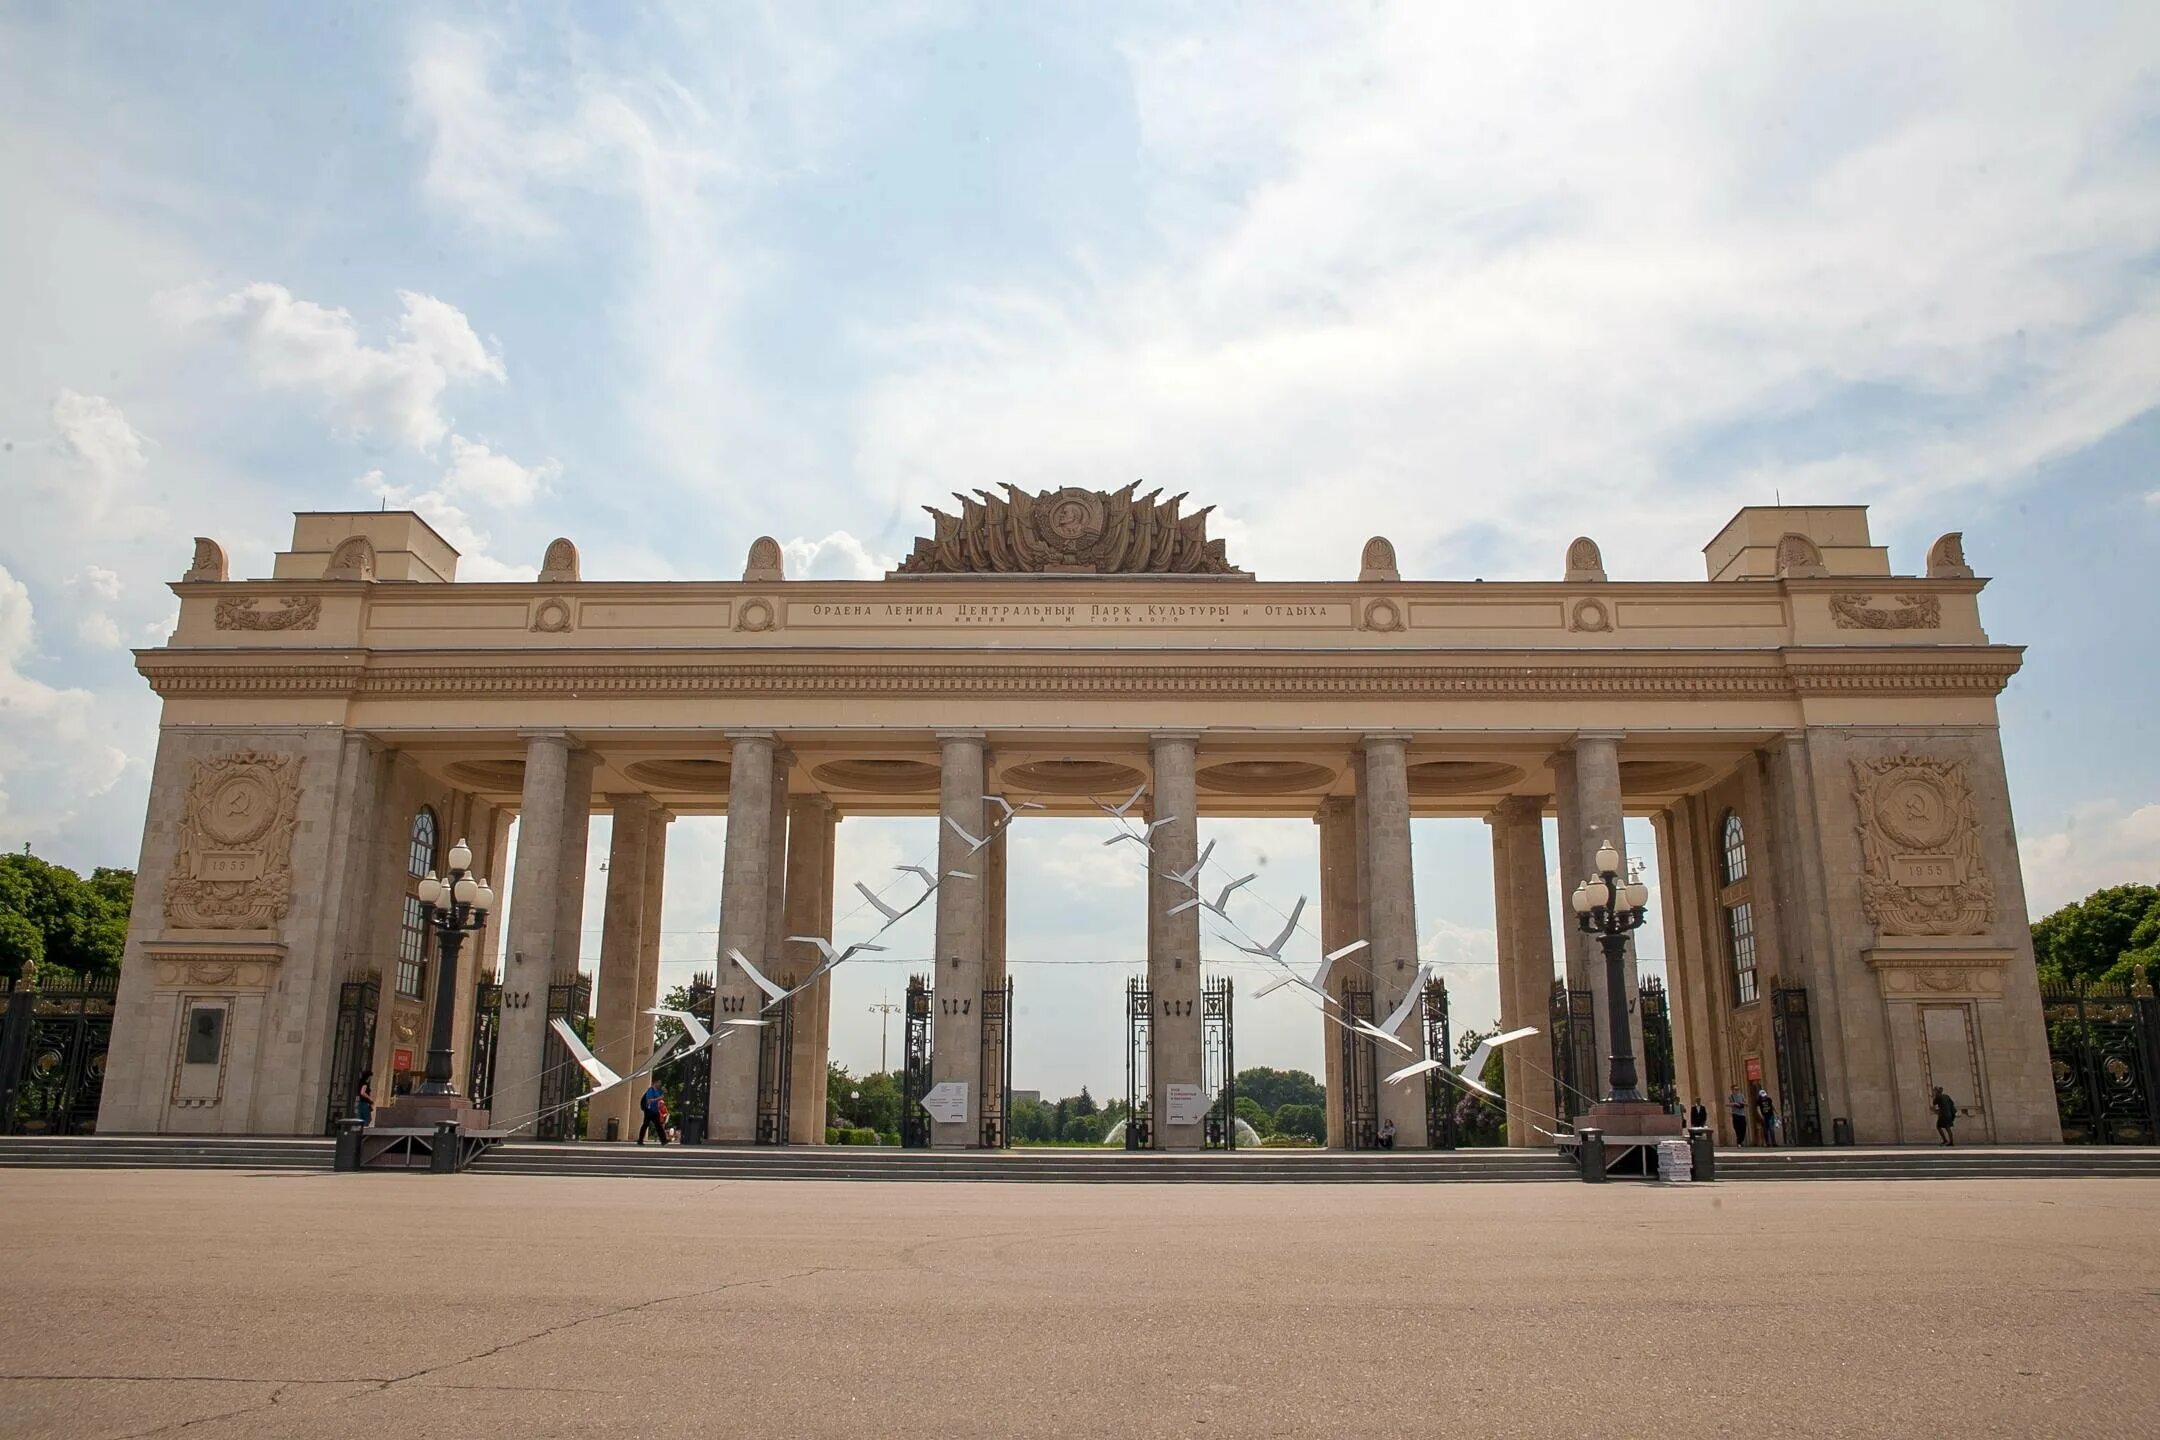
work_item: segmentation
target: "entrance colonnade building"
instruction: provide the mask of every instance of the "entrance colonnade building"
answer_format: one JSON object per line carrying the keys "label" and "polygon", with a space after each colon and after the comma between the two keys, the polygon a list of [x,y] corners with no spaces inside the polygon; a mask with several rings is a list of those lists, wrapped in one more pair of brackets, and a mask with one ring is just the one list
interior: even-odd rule
{"label": "entrance colonnade building", "polygon": [[[1147,954],[1155,1145],[1198,1150],[1204,1126],[1169,1124],[1168,1088],[1203,1082],[1202,910],[1169,913],[1216,817],[1309,817],[1321,831],[1309,926],[1284,953],[1305,974],[1323,950],[1366,941],[1326,982],[1384,1017],[1421,982],[1411,848],[1413,818],[1478,817],[1491,826],[1500,1024],[1549,1030],[1569,991],[1628,1009],[1636,1054],[1644,1054],[1631,955],[1623,995],[1606,995],[1602,959],[1565,919],[1566,892],[1633,815],[1651,821],[1679,1100],[1764,1088],[1803,1141],[1847,1120],[1860,1143],[1932,1139],[1931,1085],[1960,1098],[1969,1132],[2004,1142],[2060,1139],[1994,708],[2022,653],[1989,640],[1956,535],[1937,541],[1921,575],[1895,575],[1859,507],[1745,508],[1710,541],[1704,581],[1611,581],[1591,540],[1575,539],[1552,581],[1405,581],[1388,540],[1368,541],[1352,580],[1265,582],[1235,567],[1198,514],[1151,494],[1007,489],[963,501],[882,581],[789,580],[773,540],[753,543],[740,581],[587,582],[570,541],[553,543],[535,582],[455,582],[456,552],[410,512],[302,513],[268,580],[230,580],[220,547],[199,539],[171,641],[136,657],[164,708],[99,1129],[234,1134],[319,1133],[360,1067],[384,1081],[425,1054],[425,998],[382,987],[402,938],[418,810],[500,887],[510,819],[520,819],[509,904],[465,950],[458,986],[458,1074],[481,1081],[496,1125],[529,1134],[541,1125],[549,1020],[577,992],[591,811],[612,815],[592,1047],[619,1074],[635,1069],[652,1044],[670,820],[725,814],[715,1018],[755,1018],[766,1000],[728,951],[790,985],[817,969],[815,948],[783,937],[832,934],[836,894],[893,877],[835,875],[835,828],[848,815],[936,815],[940,834],[935,909],[933,1080],[966,1086],[967,1119],[932,1126],[936,1146],[997,1144],[1000,1066],[985,1066],[983,995],[1005,985],[1004,799],[1078,816],[1145,786],[1151,837]],[[709,1141],[822,1141],[831,976],[792,999],[792,1049],[771,1062],[749,1031],[710,1052]],[[1557,1094],[1545,1038],[1504,1048],[1510,1143],[1533,1144],[1595,1096]],[[1333,1143],[1391,1119],[1399,1148],[1427,1142],[1423,1087],[1383,1085],[1369,1115],[1347,1114],[1339,1028],[1321,1015]],[[588,1133],[635,1134],[634,1084],[594,1101]]]}

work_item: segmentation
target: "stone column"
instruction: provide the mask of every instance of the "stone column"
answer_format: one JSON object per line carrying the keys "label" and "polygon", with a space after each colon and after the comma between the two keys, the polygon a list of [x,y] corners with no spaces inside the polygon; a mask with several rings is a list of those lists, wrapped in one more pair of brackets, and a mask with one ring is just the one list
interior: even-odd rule
{"label": "stone column", "polygon": [[536,1122],[547,1025],[548,987],[555,973],[562,888],[578,873],[566,869],[565,803],[571,776],[572,743],[567,733],[547,732],[527,737],[512,903],[505,932],[508,952],[503,968],[503,1006],[494,1067],[492,1124],[530,1135]]}
{"label": "stone column", "polygon": [[980,1005],[984,974],[982,881],[951,877],[952,870],[980,875],[981,854],[969,854],[969,846],[947,820],[979,838],[984,834],[986,751],[982,731],[939,733],[941,782],[938,866],[940,882],[935,898],[935,961],[932,1084],[958,1083],[966,1087],[967,1112],[960,1122],[932,1122],[931,1137],[933,1148],[980,1147],[979,1107],[982,1101]]}
{"label": "stone column", "polygon": [[[829,1079],[830,1022],[832,1010],[832,982],[829,976],[817,989],[816,1018],[813,1029],[816,1045],[816,1059],[813,1071],[815,1094],[812,1110],[817,1126],[817,1138],[822,1141],[825,1116],[830,1113]],[[818,913],[826,917],[829,926],[835,910],[837,812],[817,832],[823,855],[821,868],[824,879],[823,895]]]}
{"label": "stone column", "polygon": [[[831,939],[832,913],[830,909],[833,805],[825,795],[810,794],[792,798],[788,805],[789,842],[786,857],[784,935],[812,935]],[[795,997],[791,1058],[789,1140],[797,1144],[823,1144],[824,1118],[820,1077],[826,1051],[825,1023],[831,979],[829,975]],[[816,970],[823,957],[813,944],[783,940],[778,953],[784,957],[781,969],[801,980]]]}
{"label": "stone column", "polygon": [[1515,795],[1503,800],[1488,819],[1493,831],[1496,921],[1498,930],[1500,1020],[1503,1028],[1536,1027],[1539,1036],[1502,1048],[1508,1100],[1508,1137],[1511,1147],[1550,1143],[1533,1128],[1556,1129],[1552,1115],[1550,1000],[1554,968],[1540,800]]}
{"label": "stone column", "polygon": [[[1609,1083],[1610,1029],[1603,951],[1594,938],[1581,933],[1568,900],[1576,883],[1594,874],[1596,853],[1608,840],[1619,853],[1621,878],[1626,879],[1627,857],[1618,755],[1619,734],[1582,731],[1571,746],[1572,765],[1555,764],[1556,776],[1561,779],[1562,810],[1560,884],[1561,919],[1569,938],[1569,981],[1571,988],[1587,988],[1593,993],[1601,1070],[1597,1089],[1602,1099]],[[1630,1034],[1639,1078],[1645,1070],[1640,1014],[1631,999],[1637,992],[1637,961],[1631,940],[1624,966]]]}
{"label": "stone column", "polygon": [[1151,737],[1152,796],[1158,829],[1153,833],[1146,892],[1152,920],[1148,972],[1153,1008],[1151,1043],[1151,1103],[1155,1149],[1198,1150],[1204,1147],[1205,1122],[1174,1125],[1170,1123],[1169,1087],[1204,1084],[1199,909],[1189,909],[1173,916],[1167,912],[1187,895],[1170,876],[1191,869],[1197,858],[1197,733],[1164,731]]}
{"label": "stone column", "polygon": [[[1375,1024],[1381,1024],[1417,983],[1419,970],[1414,894],[1405,734],[1371,734],[1363,742],[1368,876],[1369,961],[1373,977]],[[1409,1084],[1394,1086],[1379,1084],[1379,1117],[1396,1123],[1395,1148],[1424,1148],[1427,1143],[1423,1088]],[[1410,1051],[1381,1044],[1377,1072],[1382,1075],[1423,1054],[1421,1014],[1415,1005],[1397,1033]]]}
{"label": "stone column", "polygon": [[[983,895],[984,929],[984,991],[1002,995],[1008,980],[1006,945],[1008,828],[1001,828],[978,857]],[[983,1075],[984,1086],[992,1091],[992,1103],[1003,1106],[1003,1091],[1014,1036],[1014,1017],[1011,1006],[1007,1004],[1002,1012],[1003,1048],[996,1071]],[[986,810],[986,821],[993,824],[1002,812],[993,807]]]}
{"label": "stone column", "polygon": [[[1330,953],[1363,936],[1357,861],[1357,807],[1349,796],[1330,796],[1323,800],[1316,818],[1320,831],[1320,921],[1322,950]],[[1345,1033],[1341,1025],[1324,1012],[1313,1017],[1321,1033],[1326,1101],[1327,1144],[1343,1148],[1348,1142],[1344,1127],[1342,1050]],[[1327,989],[1340,996],[1344,975],[1363,974],[1369,957],[1361,953],[1337,963],[1340,974],[1330,974]]]}
{"label": "stone column", "polygon": [[583,924],[593,779],[599,756],[588,750],[576,747],[568,756],[562,812],[562,863],[557,893],[558,900],[553,977],[555,984],[574,981],[581,970]]}
{"label": "stone column", "polygon": [[635,1140],[639,1117],[637,1099],[648,1082],[632,1074],[647,1057],[637,1045],[640,967],[647,897],[646,870],[655,803],[642,793],[607,795],[612,821],[592,1050],[601,1061],[626,1081],[593,1101],[588,1112],[587,1138],[605,1140],[608,1119],[616,1120],[619,1141]]}
{"label": "stone column", "polygon": [[732,746],[727,828],[724,847],[722,904],[715,979],[716,1039],[711,1051],[708,1139],[715,1144],[746,1145],[755,1141],[759,1048],[753,1029],[729,1035],[720,1023],[732,1018],[756,1018],[766,998],[728,955],[736,949],[757,965],[769,930],[767,911],[771,862],[775,740],[770,731],[746,731],[727,734]]}
{"label": "stone column", "polygon": [[[648,1011],[660,1002],[660,963],[667,840],[668,827],[675,817],[673,813],[656,807],[648,818],[641,939],[638,959],[637,1012],[633,1018],[633,1052],[640,1062],[652,1053],[656,1020]],[[686,1063],[707,1064],[707,1057],[699,1056]]]}

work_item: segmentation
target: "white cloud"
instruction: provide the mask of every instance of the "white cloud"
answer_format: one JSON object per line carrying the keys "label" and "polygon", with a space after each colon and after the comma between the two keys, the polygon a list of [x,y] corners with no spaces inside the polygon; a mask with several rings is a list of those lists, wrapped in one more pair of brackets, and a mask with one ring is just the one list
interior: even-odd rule
{"label": "white cloud", "polygon": [[494,507],[517,507],[529,504],[545,485],[560,475],[560,464],[552,459],[530,468],[492,450],[486,445],[453,433],[449,438],[451,462],[442,484],[446,494],[478,501]]}
{"label": "white cloud", "polygon": [[2160,884],[2160,802],[2131,809],[2115,801],[2095,801],[2077,807],[2061,830],[2021,837],[2019,847],[2029,912],[2035,920],[2100,888],[2129,883]]}
{"label": "white cloud", "polygon": [[356,437],[380,435],[431,453],[450,431],[442,401],[452,383],[505,379],[504,365],[456,307],[430,296],[400,291],[401,313],[396,336],[383,346],[366,345],[350,312],[297,298],[282,285],[260,281],[216,298],[199,289],[167,297],[168,313],[184,322],[219,325],[239,346],[260,383],[316,397],[336,429]]}
{"label": "white cloud", "polygon": [[22,666],[34,657],[36,625],[30,592],[5,568],[0,566],[0,842],[12,849],[22,841],[47,839],[116,784],[128,767],[130,757],[110,739],[111,720],[89,690],[56,688],[23,673]]}
{"label": "white cloud", "polygon": [[92,563],[70,580],[70,586],[89,596],[106,601],[119,600],[123,588],[121,580],[116,572]]}
{"label": "white cloud", "polygon": [[792,579],[872,580],[881,578],[898,563],[893,557],[874,552],[860,540],[846,531],[835,531],[818,540],[797,537],[782,544],[786,573]]}
{"label": "white cloud", "polygon": [[118,406],[106,398],[63,389],[52,402],[48,413],[66,451],[109,485],[141,472],[146,464],[145,443]]}

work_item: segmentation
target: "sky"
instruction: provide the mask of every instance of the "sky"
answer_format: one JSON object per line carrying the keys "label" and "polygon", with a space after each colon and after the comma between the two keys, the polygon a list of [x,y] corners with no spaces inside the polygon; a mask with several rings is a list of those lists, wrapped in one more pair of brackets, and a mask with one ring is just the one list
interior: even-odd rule
{"label": "sky", "polygon": [[[1744,503],[1860,503],[1906,573],[1940,532],[1963,530],[1991,636],[2030,648],[2000,707],[2027,882],[2037,914],[2104,884],[2160,878],[2160,773],[2149,578],[2160,535],[2160,13],[2148,4],[1921,6],[977,5],[8,5],[0,19],[0,842],[77,866],[135,863],[158,711],[128,652],[167,636],[194,534],[220,539],[238,576],[265,575],[297,509],[417,507],[461,550],[461,578],[530,578],[550,537],[576,539],[587,579],[732,578],[755,535],[782,538],[792,575],[874,577],[909,547],[925,504],[973,487],[1162,484],[1210,504],[1235,561],[1269,579],[1348,576],[1366,535],[1389,534],[1410,577],[1555,578],[1572,535],[1594,534],[1616,579],[1699,577],[1701,545]],[[1138,874],[1118,871],[1098,823],[1031,821],[1012,846],[1018,1087],[1122,1089],[1122,986],[1143,945]],[[1490,845],[1477,822],[1417,825],[1420,945],[1456,987],[1458,1020],[1491,1019]],[[711,962],[723,822],[677,823],[664,921],[669,978]],[[1230,821],[1204,829],[1280,909],[1317,885],[1314,826]],[[834,1058],[875,1067],[881,996],[905,986],[900,963],[840,972]],[[1239,1062],[1320,1066],[1311,1019],[1256,1001],[1239,1012]],[[928,821],[843,823],[840,886],[931,848]]]}

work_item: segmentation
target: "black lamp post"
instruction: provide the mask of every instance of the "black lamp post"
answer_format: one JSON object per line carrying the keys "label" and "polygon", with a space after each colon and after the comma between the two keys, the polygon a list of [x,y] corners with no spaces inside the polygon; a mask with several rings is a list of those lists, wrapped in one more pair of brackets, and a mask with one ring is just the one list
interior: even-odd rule
{"label": "black lamp post", "polygon": [[419,1095],[454,1096],[458,1093],[453,1078],[453,1037],[457,993],[458,957],[465,937],[482,929],[494,904],[494,893],[485,880],[476,880],[468,873],[472,858],[469,845],[461,838],[447,856],[450,872],[447,882],[430,873],[417,887],[417,896],[424,908],[424,921],[437,935],[438,974],[428,1062]]}
{"label": "black lamp post", "polygon": [[1641,1101],[1646,1097],[1641,1093],[1628,1018],[1632,1003],[1624,991],[1624,963],[1628,936],[1645,922],[1648,886],[1640,881],[1622,881],[1617,873],[1621,858],[1609,841],[1596,854],[1597,877],[1578,883],[1571,900],[1582,931],[1598,938],[1606,962],[1606,990],[1611,1052],[1608,1098],[1613,1101]]}

